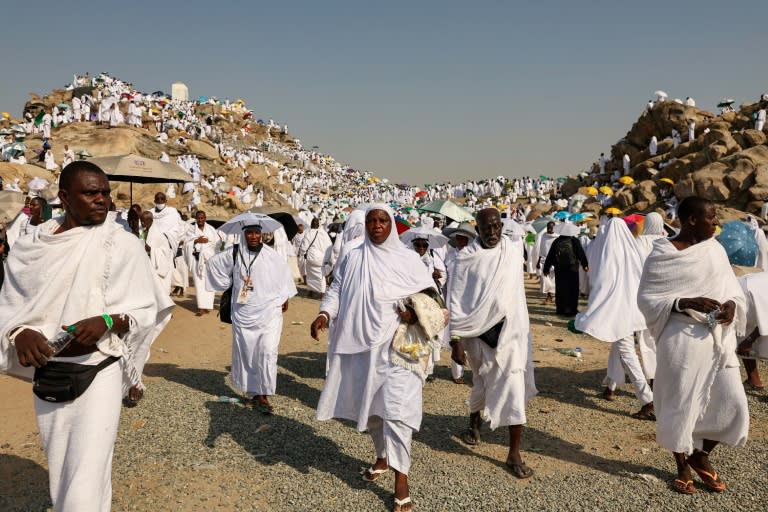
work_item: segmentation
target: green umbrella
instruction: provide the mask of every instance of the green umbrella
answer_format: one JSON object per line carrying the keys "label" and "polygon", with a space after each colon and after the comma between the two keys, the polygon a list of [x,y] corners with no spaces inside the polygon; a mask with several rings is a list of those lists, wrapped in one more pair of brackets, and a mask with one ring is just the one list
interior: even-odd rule
{"label": "green umbrella", "polygon": [[448,200],[436,200],[418,208],[419,211],[424,212],[428,212],[440,214],[448,218],[457,222],[466,222],[474,220],[474,218],[470,212]]}
{"label": "green umbrella", "polygon": [[547,224],[550,222],[555,222],[555,219],[551,216],[541,216],[533,221],[531,225],[536,232],[540,232],[545,229]]}

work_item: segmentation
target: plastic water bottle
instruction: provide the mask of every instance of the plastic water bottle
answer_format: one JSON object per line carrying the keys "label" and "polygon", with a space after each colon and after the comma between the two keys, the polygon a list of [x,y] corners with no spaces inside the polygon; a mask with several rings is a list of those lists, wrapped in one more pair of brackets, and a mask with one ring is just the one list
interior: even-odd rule
{"label": "plastic water bottle", "polygon": [[74,335],[72,333],[65,331],[61,331],[56,335],[52,338],[46,341],[46,342],[53,351],[53,357],[59,353],[74,339]]}
{"label": "plastic water bottle", "polygon": [[582,356],[582,350],[580,347],[576,347],[574,350],[574,356],[577,358],[581,358]]}

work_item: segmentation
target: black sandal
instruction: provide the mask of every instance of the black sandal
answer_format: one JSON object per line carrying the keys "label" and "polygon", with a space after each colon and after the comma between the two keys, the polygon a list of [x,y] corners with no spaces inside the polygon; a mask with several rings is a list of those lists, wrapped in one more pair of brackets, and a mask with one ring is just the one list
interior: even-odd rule
{"label": "black sandal", "polygon": [[461,434],[461,438],[464,443],[471,446],[476,446],[481,444],[481,440],[479,436],[480,435],[476,436],[474,432],[470,428]]}
{"label": "black sandal", "polygon": [[523,462],[515,463],[505,462],[505,464],[512,475],[519,479],[526,479],[531,477],[535,472]]}

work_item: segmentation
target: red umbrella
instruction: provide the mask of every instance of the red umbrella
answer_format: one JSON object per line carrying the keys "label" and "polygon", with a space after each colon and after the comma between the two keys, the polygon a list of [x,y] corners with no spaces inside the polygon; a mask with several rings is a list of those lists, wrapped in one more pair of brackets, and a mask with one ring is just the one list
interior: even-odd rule
{"label": "red umbrella", "polygon": [[398,217],[395,217],[397,233],[400,235],[406,231],[411,228],[410,222],[409,224],[408,221],[401,217],[397,216]]}
{"label": "red umbrella", "polygon": [[415,194],[415,197],[420,198],[426,196],[428,193],[425,191],[420,191]]}
{"label": "red umbrella", "polygon": [[636,236],[643,233],[642,232],[644,224],[645,216],[637,213],[626,216],[623,219],[629,228],[632,233]]}

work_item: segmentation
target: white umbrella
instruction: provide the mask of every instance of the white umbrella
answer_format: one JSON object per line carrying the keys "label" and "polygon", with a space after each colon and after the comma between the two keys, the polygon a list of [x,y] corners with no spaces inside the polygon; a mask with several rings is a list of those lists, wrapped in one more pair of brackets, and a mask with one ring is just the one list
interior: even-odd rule
{"label": "white umbrella", "polygon": [[261,226],[263,232],[273,232],[282,227],[281,223],[267,215],[250,212],[245,212],[236,216],[228,221],[218,229],[225,234],[240,234],[244,227],[255,225]]}
{"label": "white umbrella", "polygon": [[508,218],[502,220],[503,230],[503,234],[507,236],[525,236],[526,232],[524,228],[520,224],[513,220]]}
{"label": "white umbrella", "polygon": [[658,90],[654,92],[654,95],[656,95],[658,101],[665,101],[668,96],[668,95],[665,91],[659,90]]}
{"label": "white umbrella", "polygon": [[38,192],[48,187],[49,184],[48,181],[43,178],[35,177],[28,183],[28,189],[31,191]]}
{"label": "white umbrella", "polygon": [[428,240],[431,249],[443,247],[448,243],[449,238],[435,231],[434,229],[421,226],[422,227],[411,228],[400,235],[401,242],[410,245],[413,240],[418,239],[424,239]]}
{"label": "white umbrella", "polygon": [[573,224],[569,223],[562,223],[555,226],[554,231],[556,233],[563,236],[578,236],[581,231],[579,227]]}

